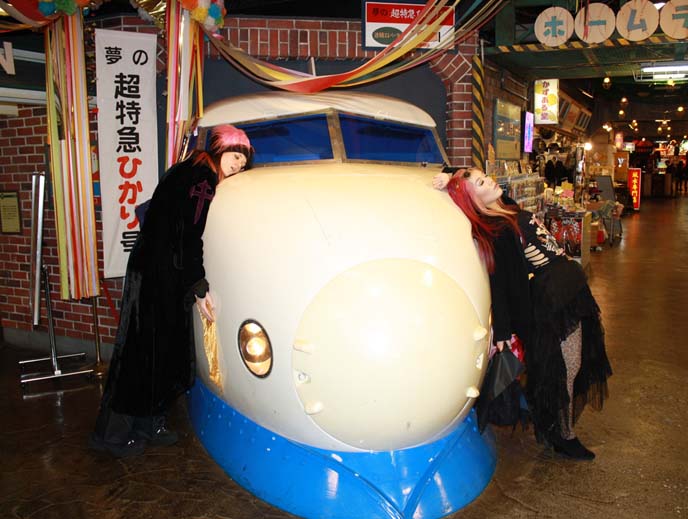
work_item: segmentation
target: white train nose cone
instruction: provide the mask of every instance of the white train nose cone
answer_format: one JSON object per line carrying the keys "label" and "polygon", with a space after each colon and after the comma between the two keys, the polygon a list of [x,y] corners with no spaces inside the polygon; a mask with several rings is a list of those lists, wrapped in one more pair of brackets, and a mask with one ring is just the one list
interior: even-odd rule
{"label": "white train nose cone", "polygon": [[409,259],[386,259],[363,263],[337,276],[318,293],[307,308],[299,325],[292,354],[295,386],[306,413],[325,432],[352,447],[375,450],[399,449],[420,444],[437,435],[469,409],[466,404],[477,391],[483,372],[481,358],[487,347],[487,333],[475,333],[483,327],[473,305],[459,285],[451,278],[429,264]]}

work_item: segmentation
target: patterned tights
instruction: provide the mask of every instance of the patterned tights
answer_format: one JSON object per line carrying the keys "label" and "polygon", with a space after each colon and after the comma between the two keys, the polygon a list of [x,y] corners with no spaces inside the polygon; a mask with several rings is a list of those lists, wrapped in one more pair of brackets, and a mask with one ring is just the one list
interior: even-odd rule
{"label": "patterned tights", "polygon": [[573,427],[573,393],[574,381],[578,373],[581,366],[582,336],[582,328],[580,324],[561,344],[562,354],[565,363],[567,375],[567,388],[570,400],[568,409],[561,411],[561,423],[562,437],[565,439],[572,439],[576,437]]}

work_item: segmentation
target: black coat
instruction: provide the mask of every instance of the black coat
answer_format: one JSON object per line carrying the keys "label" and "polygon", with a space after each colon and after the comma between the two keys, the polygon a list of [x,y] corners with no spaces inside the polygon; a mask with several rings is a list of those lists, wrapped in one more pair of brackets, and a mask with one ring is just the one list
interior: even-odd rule
{"label": "black coat", "polygon": [[194,295],[204,296],[208,288],[203,265],[203,248],[202,237],[209,207],[217,185],[217,176],[209,167],[193,164],[188,160],[170,168],[161,179],[147,209],[142,230],[128,261],[119,325],[104,397],[114,411],[127,415],[146,416],[162,414],[169,404],[193,384],[195,373],[195,353],[191,309],[195,300]]}
{"label": "black coat", "polygon": [[492,323],[494,334],[493,341],[509,340],[513,332],[517,334],[526,345],[530,338],[530,330],[532,318],[528,269],[519,236],[510,228],[506,227],[502,229],[494,241],[494,257],[495,267],[494,271],[490,276],[490,284],[492,303]]}

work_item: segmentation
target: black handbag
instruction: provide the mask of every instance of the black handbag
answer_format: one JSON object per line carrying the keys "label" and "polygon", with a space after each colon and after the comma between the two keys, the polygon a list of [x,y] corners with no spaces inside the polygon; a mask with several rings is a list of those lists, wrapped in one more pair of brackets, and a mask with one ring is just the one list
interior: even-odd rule
{"label": "black handbag", "polygon": [[516,425],[522,418],[522,410],[523,394],[517,377],[524,371],[525,367],[511,351],[507,346],[503,351],[495,353],[489,362],[479,397],[475,405],[479,430],[483,431],[488,423],[492,423],[496,425]]}

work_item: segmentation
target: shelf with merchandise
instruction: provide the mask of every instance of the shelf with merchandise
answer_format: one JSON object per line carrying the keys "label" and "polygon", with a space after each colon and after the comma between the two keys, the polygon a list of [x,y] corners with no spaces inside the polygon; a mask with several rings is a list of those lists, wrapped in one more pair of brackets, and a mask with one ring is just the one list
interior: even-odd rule
{"label": "shelf with merchandise", "polygon": [[534,212],[542,208],[542,202],[544,190],[544,179],[539,176],[537,172],[533,172],[530,167],[525,166],[517,161],[511,161],[497,160],[488,162],[486,169],[487,173],[494,178],[497,183],[504,189],[505,193],[524,209]]}

